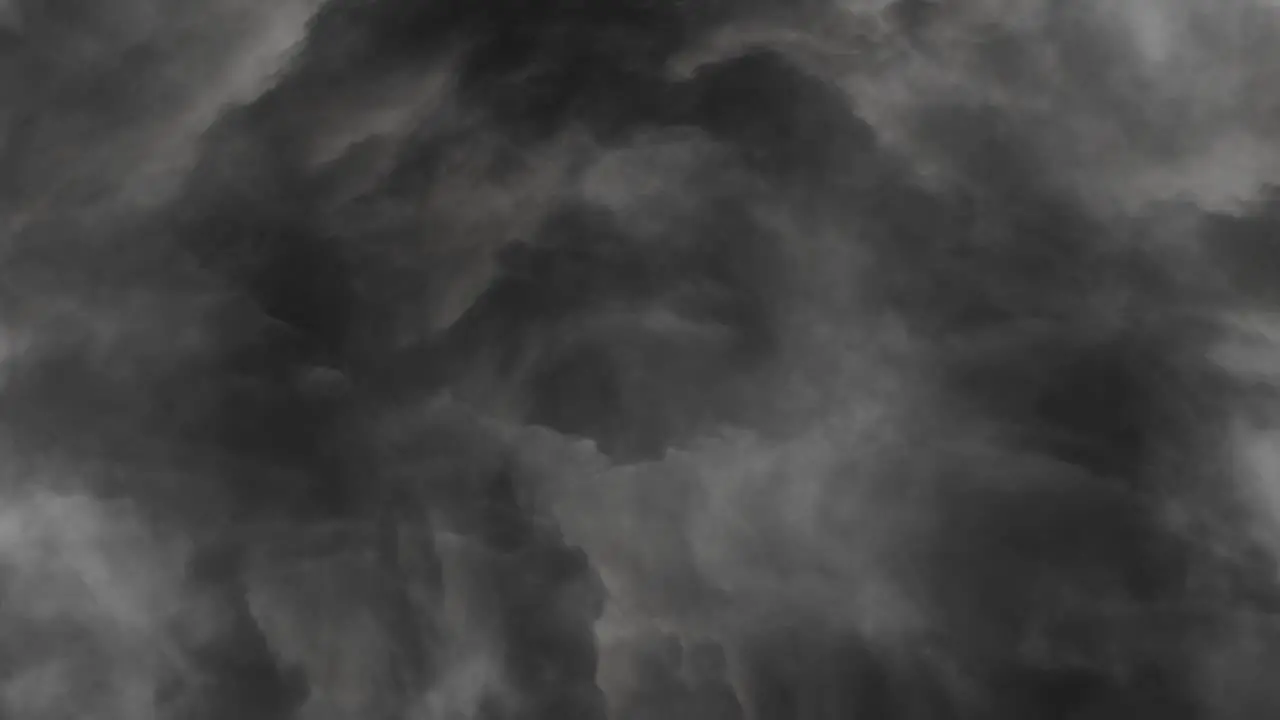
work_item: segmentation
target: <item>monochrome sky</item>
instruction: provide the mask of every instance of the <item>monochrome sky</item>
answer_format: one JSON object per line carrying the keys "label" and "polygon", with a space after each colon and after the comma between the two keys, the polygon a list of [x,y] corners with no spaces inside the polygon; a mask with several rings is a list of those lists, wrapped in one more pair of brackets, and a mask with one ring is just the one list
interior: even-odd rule
{"label": "monochrome sky", "polygon": [[[639,684],[631,663],[638,638],[663,633],[724,646],[736,694],[752,718],[887,717],[1269,718],[1280,706],[1266,671],[1280,661],[1272,615],[1279,611],[1280,457],[1271,395],[1279,361],[1280,5],[1270,0],[900,0],[472,1],[460,0],[117,0],[10,0],[0,3],[0,470],[0,636],[29,637],[30,658],[0,649],[3,706],[11,717],[153,717],[152,691],[180,652],[168,621],[190,603],[183,562],[209,538],[236,537],[250,556],[249,603],[276,656],[303,669],[312,689],[299,717],[367,717],[396,639],[378,625],[363,547],[390,503],[430,526],[417,550],[444,578],[427,611],[444,634],[427,644],[443,670],[424,681],[409,717],[486,717],[481,697],[511,680],[508,594],[483,536],[494,478],[511,475],[525,518],[584,556],[608,595],[601,615],[572,615],[595,635],[595,684],[614,710]],[[877,703],[820,676],[855,654],[862,672],[891,678]]]}

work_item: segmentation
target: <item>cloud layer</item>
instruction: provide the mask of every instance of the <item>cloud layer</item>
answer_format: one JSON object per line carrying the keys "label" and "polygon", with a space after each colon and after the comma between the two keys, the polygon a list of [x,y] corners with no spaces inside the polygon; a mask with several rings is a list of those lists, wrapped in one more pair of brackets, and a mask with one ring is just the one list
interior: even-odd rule
{"label": "cloud layer", "polygon": [[0,6],[0,533],[2,624],[36,651],[0,662],[0,702],[12,717],[591,717],[720,712],[755,718],[1268,718],[1280,704],[1269,684],[1280,528],[1272,411],[1278,105],[1272,98],[1280,9],[1263,0],[1148,2],[721,1],[584,3],[427,0],[153,3],[15,2]]}

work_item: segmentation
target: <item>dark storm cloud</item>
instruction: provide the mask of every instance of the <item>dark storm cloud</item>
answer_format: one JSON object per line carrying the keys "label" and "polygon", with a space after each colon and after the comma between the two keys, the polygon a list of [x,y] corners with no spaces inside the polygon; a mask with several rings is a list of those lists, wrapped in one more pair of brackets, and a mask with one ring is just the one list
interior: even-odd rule
{"label": "dark storm cloud", "polygon": [[[103,686],[134,717],[154,686],[206,713],[575,718],[735,710],[726,687],[752,717],[1239,717],[1271,707],[1261,681],[1233,670],[1275,651],[1245,639],[1274,603],[1271,430],[1242,420],[1240,357],[1267,368],[1268,258],[1275,123],[1266,92],[1276,10],[1240,0],[1210,12],[1187,3],[689,2],[330,2],[315,5],[15,3],[4,24],[2,371],[6,493],[19,510],[0,519],[18,626],[102,648],[131,670]],[[32,717],[94,667],[56,650],[6,676],[6,707]],[[174,559],[217,536],[248,548],[242,580],[206,578],[209,561],[180,572]],[[34,591],[67,596],[72,640],[35,621]],[[1251,353],[1234,352],[1226,316],[1260,329]],[[107,578],[76,594],[59,583],[76,576]],[[224,685],[218,694],[188,683],[200,674]]]}
{"label": "dark storm cloud", "polygon": [[[246,99],[292,39],[271,38],[283,16],[247,8],[189,5],[179,9],[139,2],[98,7],[90,3],[11,3],[1,47],[0,237],[3,357],[5,635],[21,654],[5,654],[4,711],[18,717],[46,717],[56,713],[133,717],[150,712],[154,669],[173,660],[162,622],[175,606],[186,523],[215,508],[222,493],[209,478],[215,456],[200,429],[202,415],[214,397],[207,383],[208,355],[217,351],[209,320],[218,314],[226,293],[191,269],[158,226],[140,212],[163,201],[193,153],[195,139],[225,103]],[[295,38],[306,15],[295,13]]]}

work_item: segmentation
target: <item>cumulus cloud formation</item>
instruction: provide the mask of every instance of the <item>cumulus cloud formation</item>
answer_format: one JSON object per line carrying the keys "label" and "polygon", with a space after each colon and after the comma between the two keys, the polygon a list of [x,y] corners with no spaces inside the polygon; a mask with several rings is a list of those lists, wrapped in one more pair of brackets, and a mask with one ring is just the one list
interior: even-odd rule
{"label": "cumulus cloud formation", "polygon": [[1182,1],[694,0],[683,3],[419,0],[292,0],[283,3],[20,0],[0,4],[0,621],[15,650],[0,650],[0,716],[19,718],[698,718],[772,720],[987,718],[1272,718],[1280,709],[1267,669],[1280,660],[1280,480],[1275,416],[1280,109],[1271,92],[1280,63],[1280,7],[1268,0]]}

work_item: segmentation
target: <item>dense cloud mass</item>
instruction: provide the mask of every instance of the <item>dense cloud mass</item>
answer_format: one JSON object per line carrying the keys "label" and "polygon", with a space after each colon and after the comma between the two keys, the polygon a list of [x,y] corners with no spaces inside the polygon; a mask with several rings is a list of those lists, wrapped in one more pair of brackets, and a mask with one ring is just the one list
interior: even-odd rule
{"label": "dense cloud mass", "polygon": [[0,17],[0,718],[28,719],[801,720],[1267,720],[1280,713],[1280,429],[1275,392],[1280,373],[1280,9],[1274,0],[683,0],[195,0],[6,0]]}

